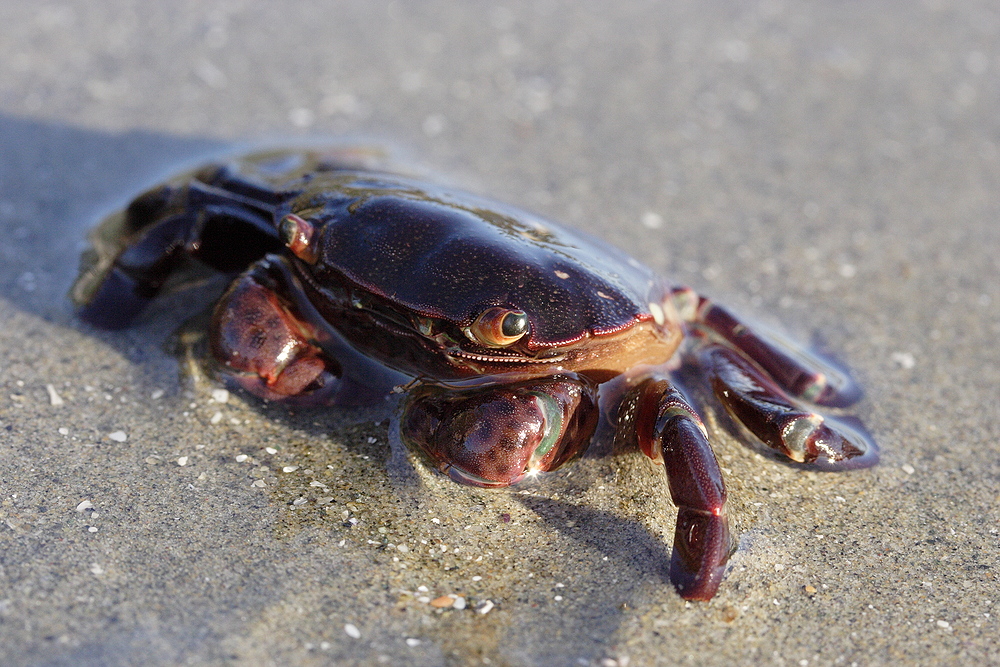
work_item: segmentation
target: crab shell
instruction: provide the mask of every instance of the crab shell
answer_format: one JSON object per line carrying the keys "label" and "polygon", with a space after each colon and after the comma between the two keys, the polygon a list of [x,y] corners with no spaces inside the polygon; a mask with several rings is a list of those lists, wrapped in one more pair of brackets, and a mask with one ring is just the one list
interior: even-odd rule
{"label": "crab shell", "polygon": [[[407,374],[443,381],[506,374],[516,377],[537,377],[559,372],[582,372],[601,383],[639,364],[658,364],[672,357],[683,336],[664,284],[655,274],[619,251],[586,236],[508,206],[393,177],[364,174],[332,174],[311,182],[304,192],[280,209],[277,215],[306,221],[313,228],[308,243],[290,246],[300,260],[295,264],[309,297],[324,318],[360,349]],[[528,331],[505,347],[484,345],[469,333],[478,318],[491,310],[525,313]]]}

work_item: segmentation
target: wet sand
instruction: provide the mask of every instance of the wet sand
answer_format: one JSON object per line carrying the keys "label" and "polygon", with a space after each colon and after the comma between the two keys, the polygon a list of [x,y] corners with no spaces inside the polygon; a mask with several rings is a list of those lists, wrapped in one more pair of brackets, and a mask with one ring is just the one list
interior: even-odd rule
{"label": "wet sand", "polygon": [[[101,5],[0,3],[0,341],[0,663],[5,665],[440,664],[547,665],[802,665],[1000,664],[1000,402],[1000,226],[1000,15],[990,2],[721,3],[431,3],[143,3],[115,0]],[[867,392],[855,411],[882,447],[879,466],[834,475],[783,464],[747,448],[705,409],[730,491],[730,511],[740,546],[715,600],[685,604],[666,578],[675,516],[662,474],[638,454],[588,458],[534,484],[495,492],[459,487],[391,444],[391,411],[293,412],[223,391],[211,378],[193,378],[174,354],[175,332],[220,285],[206,285],[160,300],[133,329],[111,334],[79,324],[66,297],[89,226],[143,188],[178,169],[251,147],[330,140],[387,147],[405,167],[528,208],[605,238],[662,272],[831,355],[848,366]]]}

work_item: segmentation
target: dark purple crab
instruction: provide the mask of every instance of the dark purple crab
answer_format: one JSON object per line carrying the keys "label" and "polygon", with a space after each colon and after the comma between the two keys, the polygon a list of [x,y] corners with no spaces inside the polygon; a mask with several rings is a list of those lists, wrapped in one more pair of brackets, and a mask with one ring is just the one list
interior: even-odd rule
{"label": "dark purple crab", "polygon": [[678,511],[670,576],[683,598],[705,600],[715,595],[732,548],[725,509],[725,485],[701,419],[668,376],[685,338],[684,358],[702,369],[720,403],[751,438],[793,460],[836,469],[872,463],[875,448],[863,434],[819,413],[812,405],[844,407],[859,395],[851,381],[812,356],[760,335],[722,308],[686,288],[671,286],[633,259],[599,241],[510,207],[464,193],[361,167],[351,152],[282,151],[248,156],[231,164],[210,166],[148,191],[102,225],[95,237],[96,257],[74,288],[82,319],[104,328],[126,327],[185,260],[192,257],[219,271],[239,274],[214,308],[210,334],[211,352],[225,376],[260,398],[327,406],[372,401],[402,387],[410,391],[400,420],[402,436],[456,481],[483,487],[506,487],[533,473],[553,470],[585,451],[603,414],[622,440],[664,466],[671,495]]}

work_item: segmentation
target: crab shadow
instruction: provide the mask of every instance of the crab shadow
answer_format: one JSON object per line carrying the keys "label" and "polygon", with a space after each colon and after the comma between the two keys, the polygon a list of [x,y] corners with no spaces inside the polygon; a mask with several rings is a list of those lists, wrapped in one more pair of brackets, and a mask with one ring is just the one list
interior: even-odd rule
{"label": "crab shadow", "polygon": [[47,321],[75,327],[72,307],[66,294],[76,275],[77,261],[86,244],[86,234],[102,214],[124,204],[131,196],[174,170],[176,166],[227,150],[227,143],[202,137],[180,137],[139,130],[117,133],[103,132],[0,114],[0,208],[0,227],[4,240],[0,247],[0,297],[23,311]]}
{"label": "crab shadow", "polygon": [[622,602],[628,601],[628,594],[643,581],[653,581],[658,584],[670,585],[669,572],[671,549],[665,542],[640,523],[603,510],[538,496],[516,496],[517,501],[545,520],[557,533],[571,538],[583,546],[597,551],[607,558],[609,568],[617,573],[615,577],[621,582],[633,582],[620,588]]}

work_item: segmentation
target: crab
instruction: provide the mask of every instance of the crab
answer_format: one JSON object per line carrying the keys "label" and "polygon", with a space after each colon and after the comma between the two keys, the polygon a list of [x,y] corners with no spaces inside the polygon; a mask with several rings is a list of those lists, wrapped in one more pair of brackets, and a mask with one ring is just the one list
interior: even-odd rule
{"label": "crab", "polygon": [[856,384],[830,364],[757,329],[687,287],[673,285],[609,244],[513,207],[369,167],[362,152],[287,150],[254,154],[187,173],[142,194],[98,228],[86,268],[74,289],[81,319],[109,330],[129,326],[169,279],[194,260],[234,278],[214,307],[209,334],[211,355],[224,379],[265,400],[317,406],[364,404],[404,391],[399,423],[401,438],[454,481],[486,488],[503,487],[559,467],[582,454],[605,423],[616,438],[662,466],[677,516],[669,578],[683,598],[703,601],[715,596],[734,545],[727,520],[725,484],[703,421],[671,375],[682,363],[706,376],[712,393],[748,440],[800,464],[839,469],[874,463],[875,447],[865,432],[820,410],[850,405],[860,396]]}

